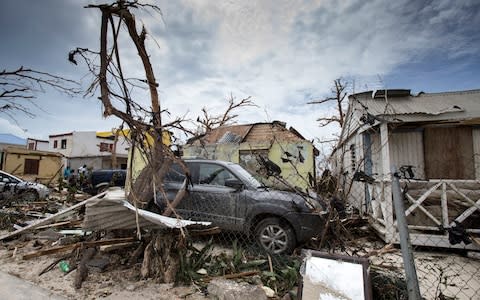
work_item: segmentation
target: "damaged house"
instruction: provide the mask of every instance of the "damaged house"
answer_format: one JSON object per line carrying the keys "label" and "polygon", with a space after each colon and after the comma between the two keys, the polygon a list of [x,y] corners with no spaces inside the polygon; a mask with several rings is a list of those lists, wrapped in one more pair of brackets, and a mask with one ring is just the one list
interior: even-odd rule
{"label": "damaged house", "polygon": [[298,132],[293,128],[286,129],[286,123],[278,121],[270,123],[259,123],[240,125],[222,126],[212,130],[201,136],[189,140],[183,150],[184,157],[192,157],[214,159],[238,163],[251,172],[262,178],[268,177],[269,183],[280,188],[287,186],[300,188],[304,190],[315,185],[315,158],[318,154],[318,150]]}
{"label": "damaged house", "polygon": [[349,105],[339,144],[332,155],[333,165],[340,182],[340,187],[346,197],[348,203],[364,214],[368,214],[375,229],[386,242],[398,242],[398,237],[392,201],[391,183],[392,179],[391,166],[395,166],[399,176],[404,198],[407,219],[412,244],[417,245],[478,249],[478,237],[480,227],[480,90],[438,93],[421,93],[412,96],[409,90],[379,90],[360,93],[349,96]]}

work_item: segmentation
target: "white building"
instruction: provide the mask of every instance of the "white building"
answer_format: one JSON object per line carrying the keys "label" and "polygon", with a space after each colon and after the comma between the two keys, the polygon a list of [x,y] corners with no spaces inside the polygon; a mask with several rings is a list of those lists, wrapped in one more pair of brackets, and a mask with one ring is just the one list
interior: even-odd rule
{"label": "white building", "polygon": [[[120,130],[115,143],[115,134],[112,132],[100,132],[90,131],[80,132],[74,131],[69,133],[49,135],[49,151],[59,152],[65,157],[64,166],[69,165],[72,169],[76,169],[85,164],[88,168],[92,169],[127,168],[127,163],[128,151],[129,145],[125,136],[128,132]],[[116,158],[117,162],[116,166],[113,165],[112,158]]]}
{"label": "white building", "polygon": [[27,149],[30,150],[46,151],[50,151],[49,142],[48,140],[41,140],[30,138],[28,138],[27,141]]}

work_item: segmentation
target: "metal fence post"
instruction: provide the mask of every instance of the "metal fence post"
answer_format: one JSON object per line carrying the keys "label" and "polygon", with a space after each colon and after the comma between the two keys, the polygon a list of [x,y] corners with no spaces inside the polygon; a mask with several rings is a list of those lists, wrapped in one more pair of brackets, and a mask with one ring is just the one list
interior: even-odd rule
{"label": "metal fence post", "polygon": [[404,204],[398,177],[396,176],[397,172],[396,168],[393,165],[391,169],[392,179],[392,193],[398,230],[399,234],[401,250],[405,269],[409,300],[418,300],[422,299],[419,288],[419,284],[416,271],[412,248],[410,240],[407,221],[406,220]]}

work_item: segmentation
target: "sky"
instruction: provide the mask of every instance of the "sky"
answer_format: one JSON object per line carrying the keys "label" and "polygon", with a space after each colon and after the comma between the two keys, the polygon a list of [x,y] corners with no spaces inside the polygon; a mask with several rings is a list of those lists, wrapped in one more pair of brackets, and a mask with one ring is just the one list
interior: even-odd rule
{"label": "sky", "polygon": [[[410,88],[413,93],[480,89],[480,2],[476,0],[453,1],[447,0],[423,1],[337,0],[304,1],[298,0],[252,1],[160,0],[152,2],[162,9],[161,15],[143,10],[135,12],[138,23],[146,26],[149,35],[146,43],[159,87],[161,106],[169,111],[163,121],[180,116],[195,120],[204,106],[214,114],[221,114],[227,106],[230,95],[239,100],[249,96],[258,107],[247,107],[238,112],[237,123],[283,121],[298,130],[306,139],[319,141],[333,138],[340,128],[336,126],[318,127],[317,118],[335,113],[334,105],[312,105],[306,103],[329,96],[334,79],[342,77],[349,81],[348,93],[387,88]],[[67,61],[67,52],[78,47],[99,50],[100,11],[83,7],[89,4],[110,3],[108,1],[60,0],[3,0],[0,4],[0,69],[12,69],[23,66],[76,80],[86,89],[93,78],[81,63],[77,66]],[[0,113],[0,133],[10,133],[23,137],[47,139],[49,135],[77,131],[108,131],[122,123],[115,117],[103,118],[101,104],[96,95],[87,97],[71,97],[46,88],[43,93],[36,93],[35,105],[26,104],[35,117],[29,117],[19,112],[12,118]],[[141,76],[142,68],[135,51],[125,43],[122,61],[127,72]]]}

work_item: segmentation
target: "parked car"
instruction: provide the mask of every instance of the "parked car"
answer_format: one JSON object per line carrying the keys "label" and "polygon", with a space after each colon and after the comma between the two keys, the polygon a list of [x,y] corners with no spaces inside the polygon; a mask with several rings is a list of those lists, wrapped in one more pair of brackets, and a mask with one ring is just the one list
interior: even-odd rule
{"label": "parked car", "polygon": [[92,171],[88,176],[86,186],[82,187],[82,190],[90,194],[95,195],[106,191],[109,187],[113,186],[117,186],[124,187],[126,178],[126,170],[120,169],[101,169]]}
{"label": "parked car", "polygon": [[26,201],[34,201],[46,199],[49,194],[49,189],[44,185],[39,183],[33,182],[29,182],[10,174],[0,170],[0,200],[2,201],[17,200],[15,199]]}
{"label": "parked car", "polygon": [[[254,237],[258,244],[268,251],[275,254],[290,253],[299,244],[307,241],[320,233],[324,225],[324,218],[325,212],[318,200],[304,194],[276,190],[264,186],[247,171],[239,165],[234,163],[215,160],[195,159],[185,160],[191,175],[191,184],[187,186],[188,192],[175,209],[176,213],[185,219],[201,221],[209,221],[227,231],[242,232]],[[179,164],[173,164],[170,171],[166,176],[163,184],[168,200],[172,201],[184,182],[185,178],[184,172]],[[162,210],[166,207],[164,197],[158,196],[154,201],[158,209]]]}

